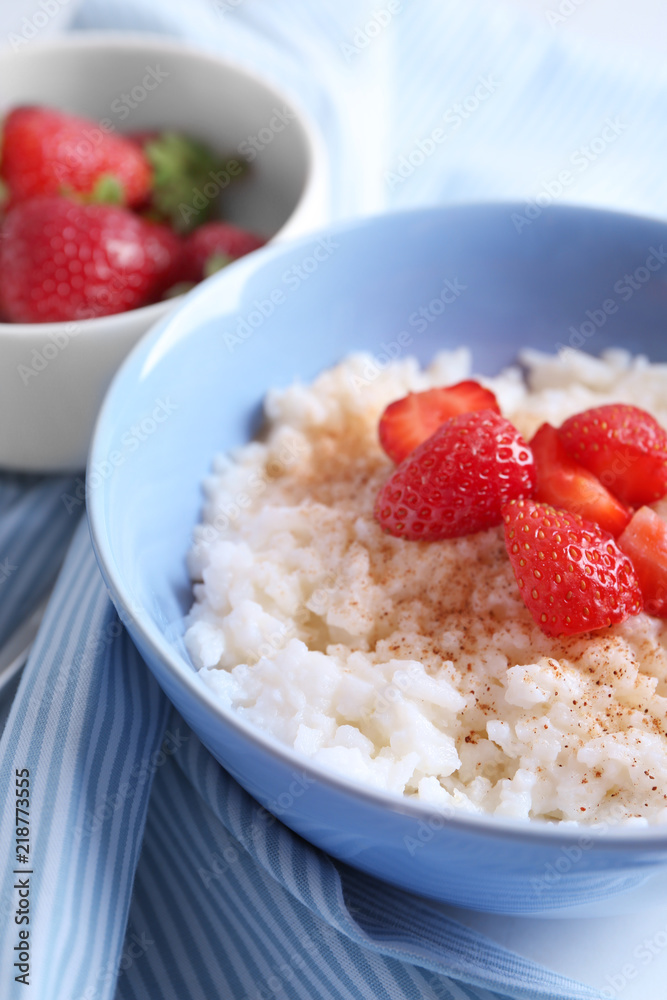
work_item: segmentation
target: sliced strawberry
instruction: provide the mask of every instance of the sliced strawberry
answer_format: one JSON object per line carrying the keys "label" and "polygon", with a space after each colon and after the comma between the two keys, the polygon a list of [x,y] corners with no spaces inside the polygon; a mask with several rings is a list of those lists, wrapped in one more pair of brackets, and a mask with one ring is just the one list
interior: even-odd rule
{"label": "sliced strawberry", "polygon": [[411,394],[390,404],[385,410],[380,420],[379,429],[380,444],[389,457],[398,464],[419,445],[428,438],[448,419],[463,413],[487,409],[501,413],[495,395],[475,381],[469,380],[446,387],[442,387]]}
{"label": "sliced strawberry", "polygon": [[633,515],[632,519],[618,540],[619,546],[631,560],[636,572],[644,599],[645,609],[651,615],[663,618],[667,617],[667,524],[649,507],[643,506]]}
{"label": "sliced strawberry", "polygon": [[503,507],[506,546],[522,597],[536,624],[549,636],[574,635],[619,623],[642,610],[642,597],[636,573],[630,560],[620,549],[610,534],[575,514],[531,500],[515,500]]}
{"label": "sliced strawberry", "polygon": [[501,508],[509,499],[532,495],[534,488],[534,465],[529,447],[511,423],[494,411],[489,409],[459,415],[448,420],[401,463],[379,492],[374,513],[381,527],[390,534],[408,539],[430,541],[473,533],[501,523]]}
{"label": "sliced strawberry", "polygon": [[621,501],[632,506],[638,506],[655,501],[667,493],[667,433],[650,414],[638,407],[624,404],[611,404],[587,410],[566,420],[559,430],[560,439],[570,456],[588,469]]}
{"label": "sliced strawberry", "polygon": [[538,430],[530,442],[535,462],[537,481],[535,499],[555,507],[567,510],[595,523],[616,537],[621,533],[630,520],[631,512],[612,495],[594,475],[569,456],[561,441],[557,429],[545,422]]}

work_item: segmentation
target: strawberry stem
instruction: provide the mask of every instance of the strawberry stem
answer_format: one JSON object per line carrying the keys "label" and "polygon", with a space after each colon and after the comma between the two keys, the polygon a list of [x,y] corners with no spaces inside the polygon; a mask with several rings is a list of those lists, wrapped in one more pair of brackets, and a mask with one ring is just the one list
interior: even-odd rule
{"label": "strawberry stem", "polygon": [[216,273],[232,262],[234,258],[221,252],[215,252],[209,257],[205,263],[203,271],[204,277],[206,278]]}
{"label": "strawberry stem", "polygon": [[104,174],[99,177],[95,183],[89,197],[84,200],[94,204],[100,204],[121,205],[125,203],[125,192],[122,183],[114,176],[110,174]]}

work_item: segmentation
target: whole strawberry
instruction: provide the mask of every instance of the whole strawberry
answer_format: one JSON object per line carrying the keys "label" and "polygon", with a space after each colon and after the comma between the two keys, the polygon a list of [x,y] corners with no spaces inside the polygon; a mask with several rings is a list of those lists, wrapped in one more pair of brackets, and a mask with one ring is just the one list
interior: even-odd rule
{"label": "whole strawberry", "polygon": [[642,596],[636,573],[630,560],[619,548],[612,536],[597,525],[574,514],[533,500],[514,500],[503,507],[506,547],[522,597],[536,624],[549,636],[573,635],[619,623],[642,610]]}
{"label": "whole strawberry", "polygon": [[133,309],[157,300],[174,282],[180,265],[181,241],[166,227],[147,222],[122,208],[105,205],[82,205],[58,196],[43,196],[15,206],[4,220],[0,243],[0,309],[8,321],[29,323],[88,319]]}
{"label": "whole strawberry", "polygon": [[186,237],[184,245],[184,265],[183,280],[197,283],[219,270],[230,262],[263,246],[266,241],[252,233],[225,222],[209,222],[199,227]]}
{"label": "whole strawberry", "polygon": [[412,540],[434,540],[456,537],[479,531],[502,523],[501,507],[510,499],[531,496],[535,488],[535,470],[531,451],[515,427],[495,411],[487,409],[462,414],[445,421],[435,433],[411,452],[396,469],[380,491],[375,506],[374,516],[383,529],[392,535]]}
{"label": "whole strawberry", "polygon": [[89,199],[133,206],[142,202],[150,191],[152,172],[148,160],[136,143],[115,133],[106,131],[96,122],[49,108],[37,107],[19,107],[10,112],[3,124],[1,175],[8,189],[10,206],[39,195],[50,194],[64,194]]}

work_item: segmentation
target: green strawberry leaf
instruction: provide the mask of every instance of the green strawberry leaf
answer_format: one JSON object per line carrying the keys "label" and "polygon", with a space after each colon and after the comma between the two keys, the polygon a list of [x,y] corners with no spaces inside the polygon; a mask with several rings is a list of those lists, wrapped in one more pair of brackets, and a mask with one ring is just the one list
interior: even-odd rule
{"label": "green strawberry leaf", "polygon": [[162,299],[167,300],[174,298],[180,295],[185,294],[195,287],[195,283],[188,281],[182,281],[176,283],[164,292]]}
{"label": "green strawberry leaf", "polygon": [[125,205],[125,190],[123,185],[114,175],[104,174],[97,178],[91,192],[78,191],[66,184],[60,186],[59,192],[61,196],[84,205],[91,204]]}
{"label": "green strawberry leaf", "polygon": [[156,138],[150,139],[144,144],[144,152],[153,170],[153,186],[151,196],[151,208],[178,233],[187,233],[215,215],[220,192],[247,170],[247,164],[239,159],[224,159],[201,143],[172,132],[165,132]]}
{"label": "green strawberry leaf", "polygon": [[99,204],[121,205],[125,203],[125,191],[121,182],[114,176],[110,174],[103,174],[97,179],[93,188],[90,194],[86,200],[90,203]]}
{"label": "green strawberry leaf", "polygon": [[214,252],[206,261],[203,270],[204,277],[206,278],[216,273],[232,262],[234,258],[220,252]]}

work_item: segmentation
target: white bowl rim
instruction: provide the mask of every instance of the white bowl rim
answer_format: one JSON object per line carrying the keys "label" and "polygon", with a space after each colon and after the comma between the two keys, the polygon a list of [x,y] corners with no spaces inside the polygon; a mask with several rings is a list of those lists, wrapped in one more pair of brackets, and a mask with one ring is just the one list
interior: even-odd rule
{"label": "white bowl rim", "polygon": [[[306,142],[308,159],[307,175],[302,192],[290,215],[279,229],[268,240],[272,242],[280,237],[307,199],[319,171],[323,170],[326,160],[325,146],[318,127],[296,98],[242,62],[219,54],[213,49],[154,32],[79,30],[43,39],[30,44],[29,49],[0,50],[0,62],[33,53],[87,49],[124,49],[161,48],[165,53],[188,55],[226,67],[275,94],[276,99],[290,106],[295,112]],[[73,323],[79,328],[78,336],[89,333],[95,337],[110,336],[117,332],[117,325],[126,317],[131,317],[147,328],[159,320],[183,295],[174,297],[131,310],[88,319],[38,323],[8,323],[0,320],[0,337],[18,337],[37,336],[41,339],[71,330]]]}
{"label": "white bowl rim", "polygon": [[[420,821],[434,831],[450,827],[473,835],[559,846],[565,843],[584,842],[597,850],[652,849],[663,852],[667,846],[667,824],[649,824],[639,827],[604,824],[550,823],[546,821],[518,819],[490,814],[455,813],[452,809],[442,810],[405,796],[368,786],[313,761],[224,707],[204,683],[196,681],[198,670],[181,658],[150,619],[143,620],[132,614],[122,596],[124,590],[111,549],[106,543],[104,528],[103,490],[94,490],[87,499],[89,531],[100,570],[115,604],[123,608],[123,615],[131,621],[153,653],[201,705],[211,709],[225,725],[229,725],[295,770],[309,773],[321,784],[328,785],[352,799],[362,800]],[[214,295],[230,270],[254,272],[284,253],[306,248],[322,237],[364,228],[388,219],[413,218],[431,219],[434,214],[474,208],[502,208],[510,212],[523,210],[524,203],[510,200],[479,200],[400,209],[377,215],[342,220],[282,245],[270,244],[235,262],[191,291],[176,313],[166,316],[146,333],[127,356],[115,375],[99,413],[93,433],[87,468],[92,468],[98,460],[96,453],[101,433],[115,405],[116,391],[125,378],[168,332],[170,324],[183,313],[196,307],[196,299]],[[664,226],[667,235],[667,220],[639,214],[570,203],[549,206],[549,211],[607,216]]]}

